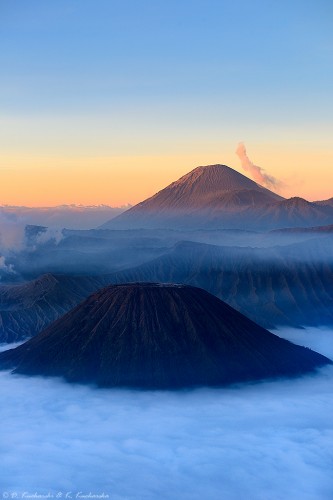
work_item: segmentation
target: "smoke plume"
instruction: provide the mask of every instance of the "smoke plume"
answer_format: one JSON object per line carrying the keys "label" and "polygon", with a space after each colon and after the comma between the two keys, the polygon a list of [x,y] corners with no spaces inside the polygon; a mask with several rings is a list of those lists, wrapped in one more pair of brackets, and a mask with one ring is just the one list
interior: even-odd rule
{"label": "smoke plume", "polygon": [[277,179],[272,176],[268,175],[262,168],[256,165],[251,161],[247,155],[246,149],[244,143],[240,142],[237,147],[236,152],[241,161],[242,166],[245,171],[249,172],[253,179],[259,184],[271,189],[277,190],[281,187],[281,183]]}

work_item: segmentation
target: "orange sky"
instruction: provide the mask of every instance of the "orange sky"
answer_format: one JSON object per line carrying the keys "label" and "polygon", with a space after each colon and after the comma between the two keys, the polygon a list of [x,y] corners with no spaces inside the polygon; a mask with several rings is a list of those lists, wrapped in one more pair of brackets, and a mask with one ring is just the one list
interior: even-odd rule
{"label": "orange sky", "polygon": [[312,200],[333,197],[332,98],[333,76],[332,53],[333,41],[331,1],[250,2],[155,0],[151,2],[129,2],[108,0],[76,2],[58,0],[54,2],[2,2],[0,40],[0,204],[35,206],[65,204],[109,204],[113,206],[139,202],[199,165],[222,163],[241,171],[240,162],[235,152],[238,143],[244,141],[250,160],[284,183],[283,195],[288,197],[297,195]]}
{"label": "orange sky", "polygon": [[[235,146],[228,149],[203,152],[192,154],[180,154],[172,156],[142,156],[93,157],[9,156],[0,158],[1,162],[0,175],[0,205],[50,206],[74,203],[88,205],[108,204],[114,206],[118,206],[129,203],[134,204],[148,197],[197,166],[215,163],[224,163],[245,174],[234,152]],[[283,182],[285,186],[281,192],[285,197],[300,196],[310,200],[326,199],[333,196],[333,153],[328,151],[300,151],[295,148],[261,147],[253,144],[248,150],[248,155],[252,161]]]}

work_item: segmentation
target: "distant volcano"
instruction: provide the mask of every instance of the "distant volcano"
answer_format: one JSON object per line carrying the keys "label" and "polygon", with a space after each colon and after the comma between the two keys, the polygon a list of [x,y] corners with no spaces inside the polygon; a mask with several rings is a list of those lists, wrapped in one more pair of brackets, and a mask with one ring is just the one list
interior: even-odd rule
{"label": "distant volcano", "polygon": [[216,228],[265,230],[286,227],[322,225],[333,223],[333,207],[328,204],[322,205],[308,202],[299,198],[287,200],[236,171],[225,165],[218,164],[198,167],[193,170],[154,195],[131,208],[103,225],[103,229],[176,228]]}
{"label": "distant volcano", "polygon": [[310,350],[293,344],[270,333],[207,292],[195,287],[169,284],[133,284],[110,286],[92,295],[80,305],[55,322],[38,335],[19,347],[0,354],[0,364],[2,368],[14,368],[16,373],[51,376],[62,376],[70,382],[89,383],[104,387],[173,388],[200,386],[215,386],[271,378],[299,375],[329,363],[328,359]]}
{"label": "distant volcano", "polygon": [[102,228],[129,228],[152,227],[187,227],[188,224],[196,226],[214,225],[224,221],[228,227],[233,225],[233,215],[253,205],[260,206],[282,200],[283,198],[256,183],[245,176],[227,166],[218,164],[197,167],[150,198],[136,205],[119,216],[103,225]]}

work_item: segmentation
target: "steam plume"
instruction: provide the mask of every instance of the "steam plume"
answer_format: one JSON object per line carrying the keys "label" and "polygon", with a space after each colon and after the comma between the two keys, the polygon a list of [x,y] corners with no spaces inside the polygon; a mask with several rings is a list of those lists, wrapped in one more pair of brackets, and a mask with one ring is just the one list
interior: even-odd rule
{"label": "steam plume", "polygon": [[241,161],[242,166],[245,171],[249,172],[253,179],[259,184],[264,186],[268,188],[278,190],[282,183],[272,176],[268,175],[262,168],[256,165],[248,158],[245,146],[241,141],[237,146],[236,153]]}

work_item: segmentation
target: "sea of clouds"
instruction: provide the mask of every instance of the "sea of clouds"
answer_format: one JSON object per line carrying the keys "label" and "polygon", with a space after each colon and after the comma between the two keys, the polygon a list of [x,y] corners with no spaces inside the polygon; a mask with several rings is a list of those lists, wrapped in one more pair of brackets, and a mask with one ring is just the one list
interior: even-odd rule
{"label": "sea of clouds", "polygon": [[[0,498],[82,498],[86,495],[115,500],[151,500],[234,500],[246,499],[275,500],[328,500],[333,498],[333,367],[328,367],[315,374],[297,379],[255,384],[223,389],[204,389],[180,392],[146,392],[123,390],[98,390],[83,386],[72,386],[56,379],[32,378],[0,372],[1,424],[0,451]],[[333,330],[282,330],[279,335],[299,341],[333,358]]]}

